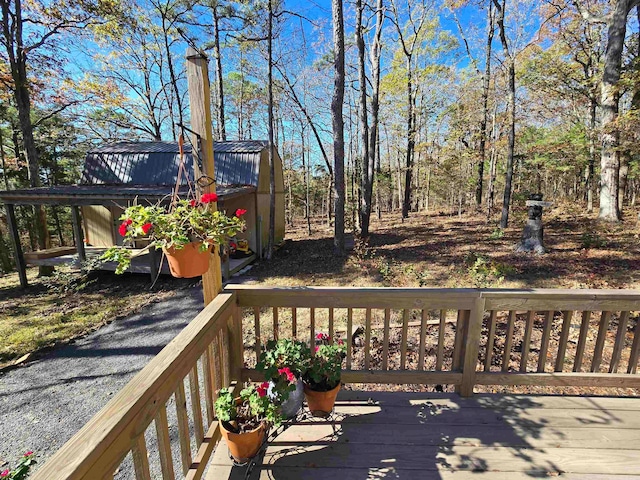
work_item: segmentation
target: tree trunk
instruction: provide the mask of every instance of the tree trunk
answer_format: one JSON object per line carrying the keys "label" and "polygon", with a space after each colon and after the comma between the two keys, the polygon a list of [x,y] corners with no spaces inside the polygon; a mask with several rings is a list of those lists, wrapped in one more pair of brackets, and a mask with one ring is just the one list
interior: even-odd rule
{"label": "tree trunk", "polygon": [[596,146],[597,136],[596,131],[597,109],[597,99],[591,95],[589,109],[589,163],[587,169],[586,181],[587,199],[587,212],[589,213],[593,212],[594,196],[594,180],[596,156]]}
{"label": "tree trunk", "polygon": [[365,67],[365,47],[363,34],[362,17],[364,8],[361,0],[356,0],[356,24],[355,31],[358,59],[358,81],[359,85],[358,108],[360,148],[361,167],[360,168],[360,190],[359,201],[360,209],[359,213],[360,235],[363,238],[368,236],[370,212],[371,212],[371,198],[367,196],[370,181],[369,170],[370,157],[369,156],[369,135],[367,101],[367,87]]}
{"label": "tree trunk", "polygon": [[485,48],[485,69],[483,77],[482,102],[483,106],[483,116],[480,125],[479,157],[477,167],[476,204],[478,207],[482,204],[483,190],[484,166],[486,159],[486,144],[488,116],[488,100],[490,84],[492,44],[495,26],[492,1],[490,0],[488,4],[487,40]]}
{"label": "tree trunk", "polygon": [[514,162],[515,140],[515,112],[516,104],[515,73],[515,59],[509,48],[507,40],[504,22],[506,0],[503,0],[501,6],[497,0],[493,0],[498,10],[497,23],[499,27],[501,41],[506,58],[508,71],[508,96],[507,100],[508,120],[508,138],[507,161],[505,176],[505,185],[500,226],[503,229],[507,228],[512,190],[512,185]]}
{"label": "tree trunk", "polygon": [[223,76],[219,30],[219,24],[218,5],[216,2],[212,7],[212,11],[214,23],[214,54],[216,62],[216,80],[218,95],[218,106],[217,110],[218,120],[218,133],[221,141],[226,141],[225,113],[224,94]]}
{"label": "tree trunk", "polygon": [[602,129],[600,209],[599,218],[608,221],[616,222],[621,219],[618,201],[618,192],[620,161],[620,154],[618,150],[620,133],[617,124],[619,95],[619,88],[618,83],[620,78],[624,40],[626,33],[627,16],[630,10],[631,0],[618,0],[615,4],[609,24],[607,44],[605,55],[603,77],[601,87],[601,121]]}
{"label": "tree trunk", "polygon": [[404,197],[402,205],[402,218],[408,218],[410,207],[413,162],[413,152],[415,144],[414,131],[414,110],[412,68],[411,56],[407,56],[407,99],[408,103],[407,120],[407,143],[405,180]]}
{"label": "tree trunk", "polygon": [[267,260],[271,260],[275,244],[275,214],[276,210],[275,205],[275,176],[274,143],[273,80],[273,21],[274,17],[273,4],[273,0],[268,0],[268,30],[267,37],[268,65],[268,118],[269,160],[270,193],[269,224],[269,230],[268,243],[266,255]]}
{"label": "tree trunk", "polygon": [[[31,187],[41,187],[39,157],[33,134],[33,125],[31,119],[31,106],[29,84],[27,73],[27,51],[24,46],[23,35],[23,23],[21,7],[21,0],[15,0],[15,12],[10,12],[10,4],[5,0],[1,0],[0,5],[2,10],[4,45],[6,49],[14,90],[15,106],[18,112],[19,125],[22,136],[22,145],[27,159],[29,183]],[[34,210],[34,222],[39,250],[50,248],[50,239],[48,231],[45,211],[43,205],[35,205]],[[40,275],[49,275],[52,271],[52,267],[41,266],[39,269]],[[10,18],[14,26],[13,30],[9,30]]]}
{"label": "tree trunk", "polygon": [[344,223],[345,195],[344,172],[344,123],[342,114],[344,97],[345,81],[344,23],[342,0],[332,0],[334,55],[334,89],[331,107],[333,134],[335,185],[334,189],[335,203],[335,215],[334,248],[337,255],[343,256],[345,252]]}

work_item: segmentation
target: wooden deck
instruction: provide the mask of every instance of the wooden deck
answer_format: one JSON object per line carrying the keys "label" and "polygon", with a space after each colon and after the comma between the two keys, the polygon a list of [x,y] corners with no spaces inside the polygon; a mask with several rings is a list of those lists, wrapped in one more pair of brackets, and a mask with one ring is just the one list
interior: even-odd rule
{"label": "wooden deck", "polygon": [[[476,395],[470,398],[462,398],[456,394],[341,391],[332,423],[319,419],[303,419],[292,424],[270,442],[261,466],[254,468],[250,479],[452,479],[503,480],[558,477],[571,480],[640,479],[640,398],[544,396],[526,395]],[[230,466],[225,443],[221,441],[212,458],[205,478],[211,480],[244,478],[247,469]]]}

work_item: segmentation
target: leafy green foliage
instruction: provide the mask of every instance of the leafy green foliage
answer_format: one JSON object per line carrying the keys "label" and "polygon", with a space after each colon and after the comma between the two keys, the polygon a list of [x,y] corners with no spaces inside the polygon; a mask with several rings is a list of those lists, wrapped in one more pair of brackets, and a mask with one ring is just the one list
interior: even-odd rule
{"label": "leafy green foliage", "polygon": [[278,369],[289,368],[297,378],[301,378],[306,372],[309,366],[311,356],[309,347],[305,342],[288,339],[281,339],[277,340],[271,340],[267,342],[265,351],[261,354],[257,369],[264,373],[266,379],[276,380],[281,377]]}
{"label": "leafy green foliage", "polygon": [[12,470],[6,469],[0,472],[0,480],[22,480],[26,478],[32,466],[36,463],[33,452],[30,451],[25,453],[18,463],[18,465],[14,468]]}
{"label": "leafy green foliage", "polygon": [[585,249],[598,248],[604,248],[607,244],[607,240],[599,235],[598,232],[586,231],[581,236],[581,248]]}
{"label": "leafy green foliage", "polygon": [[319,332],[316,337],[316,341],[315,354],[311,359],[310,366],[304,377],[304,381],[309,385],[312,390],[321,391],[328,391],[333,389],[340,383],[342,363],[345,357],[346,348],[344,344],[341,340],[335,343],[330,343],[328,335]]}
{"label": "leafy green foliage", "polygon": [[517,271],[512,266],[493,261],[485,256],[474,252],[469,252],[465,257],[465,263],[468,265],[467,272],[473,283],[476,288],[487,288],[501,284],[507,275],[512,275]]}
{"label": "leafy green foliage", "polygon": [[270,384],[264,381],[260,386],[250,385],[242,389],[238,398],[234,398],[230,389],[224,388],[220,390],[214,406],[216,417],[227,424],[238,433],[246,432],[254,429],[264,422],[277,427],[282,421],[282,416],[280,412],[280,404],[276,401],[277,395],[269,395]]}

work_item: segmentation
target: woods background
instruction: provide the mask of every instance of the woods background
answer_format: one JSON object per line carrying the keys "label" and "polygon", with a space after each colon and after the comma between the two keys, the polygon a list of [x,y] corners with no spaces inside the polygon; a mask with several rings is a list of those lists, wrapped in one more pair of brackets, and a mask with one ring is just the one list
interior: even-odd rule
{"label": "woods background", "polygon": [[[504,230],[508,225],[511,205],[522,205],[530,193],[543,193],[547,201],[576,203],[603,220],[615,222],[634,213],[640,191],[640,7],[637,0],[495,0],[461,1],[333,0],[332,5],[280,0],[208,1],[176,0],[65,0],[61,2],[1,0],[2,20],[0,59],[0,151],[3,190],[78,182],[84,156],[91,146],[122,140],[175,140],[189,117],[184,56],[188,44],[202,49],[210,58],[215,137],[221,140],[270,138],[282,157],[285,170],[287,223],[304,218],[311,233],[313,216],[330,225],[335,222],[336,250],[343,251],[342,229],[369,236],[369,216],[400,210],[404,218],[418,211],[451,214],[475,210]],[[27,251],[72,243],[69,210],[63,207],[18,207],[17,214]],[[0,270],[11,271],[13,262],[4,219],[0,216]]]}

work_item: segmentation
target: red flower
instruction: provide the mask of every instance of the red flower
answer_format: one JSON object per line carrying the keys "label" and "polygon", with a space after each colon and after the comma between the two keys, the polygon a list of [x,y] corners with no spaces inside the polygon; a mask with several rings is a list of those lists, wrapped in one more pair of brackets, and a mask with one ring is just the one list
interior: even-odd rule
{"label": "red flower", "polygon": [[294,383],[296,382],[296,378],[295,376],[288,367],[283,368],[277,370],[280,375],[285,375],[289,383]]}
{"label": "red flower", "polygon": [[315,352],[318,352],[319,348],[319,346],[315,346]]}
{"label": "red flower", "polygon": [[119,228],[119,234],[123,237],[126,235],[127,231],[127,221],[124,222],[123,221]]}
{"label": "red flower", "polygon": [[0,478],[4,478],[9,476],[10,472],[8,469],[4,470],[5,471],[0,472]]}
{"label": "red flower", "polygon": [[205,204],[207,204],[211,202],[217,202],[218,200],[218,196],[214,193],[206,193],[201,196],[200,203]]}
{"label": "red flower", "polygon": [[127,226],[131,225],[133,221],[131,220],[133,219],[129,219],[125,220],[125,222]]}
{"label": "red flower", "polygon": [[24,455],[24,457],[27,457],[32,455],[33,453],[33,451],[27,451]]}
{"label": "red flower", "polygon": [[322,340],[324,339],[324,335],[323,333],[319,333],[316,335],[316,339],[318,340]]}
{"label": "red flower", "polygon": [[190,200],[189,204],[191,207],[195,207],[197,205],[197,201],[192,199],[193,200]]}
{"label": "red flower", "polygon": [[240,217],[247,213],[247,210],[245,209],[237,209],[235,212],[235,216],[238,217]]}
{"label": "red flower", "polygon": [[341,339],[338,340],[338,345],[343,345],[344,343],[345,342]]}
{"label": "red flower", "polygon": [[269,386],[269,382],[263,382],[260,386],[256,388],[257,394],[258,392],[259,397],[263,397],[266,396],[270,385]]}
{"label": "red flower", "polygon": [[146,234],[151,230],[151,229],[153,225],[151,223],[147,223],[143,225],[142,226],[141,228],[145,235]]}

